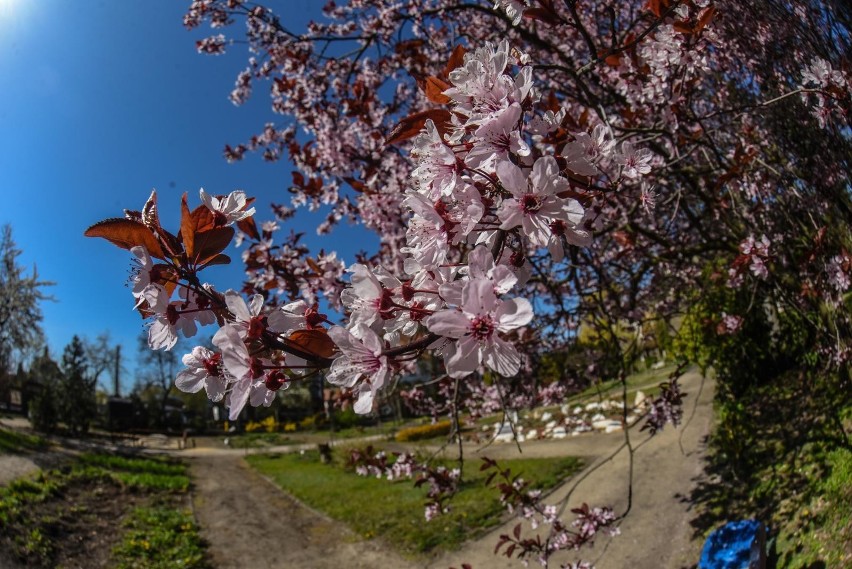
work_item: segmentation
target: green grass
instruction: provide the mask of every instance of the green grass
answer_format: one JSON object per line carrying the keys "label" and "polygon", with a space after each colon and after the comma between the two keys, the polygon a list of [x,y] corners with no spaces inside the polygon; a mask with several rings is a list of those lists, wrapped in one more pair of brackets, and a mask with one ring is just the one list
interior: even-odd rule
{"label": "green grass", "polygon": [[[483,486],[486,474],[479,471],[480,461],[469,460],[465,465],[465,483],[449,503],[452,511],[427,523],[424,516],[426,487],[415,488],[412,480],[391,482],[370,477],[362,477],[347,471],[339,464],[323,465],[314,451],[303,454],[269,455],[254,455],[247,458],[251,465],[301,501],[348,525],[358,534],[366,538],[379,537],[405,554],[413,555],[436,551],[456,549],[465,541],[498,524],[505,513],[504,507],[500,505],[497,490]],[[548,489],[580,469],[580,461],[572,457],[556,459],[521,459],[502,461],[501,465],[529,480],[534,488]],[[447,467],[456,464],[448,461]]]}
{"label": "green grass", "polygon": [[88,454],[80,457],[79,463],[83,467],[87,467],[92,475],[105,475],[122,484],[142,489],[154,491],[184,492],[188,490],[190,481],[186,473],[186,466],[180,463],[163,459],[126,457],[116,455]]}
{"label": "green grass", "polygon": [[157,505],[152,507],[140,507],[133,510],[124,523],[126,531],[120,544],[113,549],[114,566],[118,569],[172,569],[176,567],[199,569],[210,567],[205,560],[203,543],[198,534],[198,529],[190,513],[162,505]]}
{"label": "green grass", "polygon": [[233,448],[266,448],[272,446],[277,446],[299,444],[304,441],[290,434],[278,433],[255,432],[229,436],[229,446]]}
{"label": "green grass", "polygon": [[[669,376],[676,368],[676,364],[669,364],[659,369],[650,369],[629,375],[626,380],[628,395],[641,390],[647,395],[654,394],[659,391],[658,384],[667,381]],[[582,401],[595,399],[599,397],[621,399],[622,391],[622,385],[620,381],[613,379],[590,386],[581,392],[566,399],[565,403],[570,405]]]}
{"label": "green grass", "polygon": [[785,567],[801,568],[814,566],[819,562],[823,562],[825,567],[852,567],[852,450],[839,448],[829,453],[826,458],[827,477],[814,479],[814,497],[807,506],[793,516],[780,535],[778,549],[787,552],[783,559]]}
{"label": "green grass", "polygon": [[17,454],[22,452],[43,450],[48,447],[48,442],[39,436],[26,434],[15,431],[0,429],[0,454],[9,453]]}

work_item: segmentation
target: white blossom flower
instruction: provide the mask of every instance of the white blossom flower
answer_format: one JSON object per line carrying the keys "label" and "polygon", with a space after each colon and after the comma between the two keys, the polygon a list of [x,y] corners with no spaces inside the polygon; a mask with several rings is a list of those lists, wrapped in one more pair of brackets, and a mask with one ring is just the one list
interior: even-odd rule
{"label": "white blossom flower", "polygon": [[246,210],[247,200],[245,192],[238,190],[231,192],[227,197],[217,197],[209,195],[202,188],[199,192],[201,201],[215,216],[217,226],[225,226],[249,217],[255,214],[255,207]]}

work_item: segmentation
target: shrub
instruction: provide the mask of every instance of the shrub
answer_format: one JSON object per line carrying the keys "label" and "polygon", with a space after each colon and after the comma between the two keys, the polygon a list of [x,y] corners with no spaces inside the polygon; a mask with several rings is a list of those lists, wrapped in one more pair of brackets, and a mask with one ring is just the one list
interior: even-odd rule
{"label": "shrub", "polygon": [[447,420],[432,424],[406,428],[398,431],[395,437],[396,441],[401,442],[406,442],[426,439],[448,435],[452,429],[452,421]]}

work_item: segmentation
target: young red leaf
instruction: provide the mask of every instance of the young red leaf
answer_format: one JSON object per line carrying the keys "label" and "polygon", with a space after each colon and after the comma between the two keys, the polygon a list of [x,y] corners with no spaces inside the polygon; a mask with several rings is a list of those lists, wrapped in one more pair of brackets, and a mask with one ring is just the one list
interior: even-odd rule
{"label": "young red leaf", "polygon": [[424,93],[429,101],[439,104],[448,104],[451,100],[450,98],[442,93],[451,87],[450,84],[437,77],[431,76],[425,79],[424,86]]}
{"label": "young red leaf", "polygon": [[425,125],[426,121],[431,119],[439,130],[446,129],[446,125],[450,122],[450,112],[443,109],[433,109],[412,114],[402,119],[391,131],[385,141],[386,145],[393,144],[407,140],[414,137],[422,131]]}
{"label": "young red leaf", "polygon": [[181,225],[179,234],[183,242],[185,251],[188,257],[194,255],[194,241],[196,229],[187,201],[187,193],[184,193],[181,200]]}
{"label": "young red leaf", "polygon": [[323,271],[319,265],[317,264],[315,260],[310,257],[307,257],[306,260],[307,265],[318,275],[322,275]]}
{"label": "young red leaf", "polygon": [[699,18],[694,30],[696,34],[701,32],[703,28],[707,26],[714,16],[717,10],[715,6],[711,6],[706,8],[700,13]]}
{"label": "young red leaf", "polygon": [[143,245],[153,258],[166,259],[159,242],[150,229],[140,222],[121,218],[112,218],[97,223],[88,228],[83,234],[88,237],[101,237],[120,247],[128,250],[135,246]]}
{"label": "young red leaf", "polygon": [[201,268],[202,268],[214,265],[219,265],[230,264],[231,260],[229,256],[223,254],[219,254],[206,261]]}
{"label": "young red leaf", "polygon": [[524,10],[523,15],[524,18],[540,21],[546,24],[555,24],[559,23],[559,19],[555,15],[555,14],[546,9],[540,8],[529,8]]}
{"label": "young red leaf", "polygon": [[256,241],[260,241],[260,236],[255,222],[253,216],[251,216],[244,219],[237,221],[237,226],[241,231],[247,235],[252,239]]}
{"label": "young red leaf", "polygon": [[231,241],[235,233],[234,229],[230,227],[223,227],[195,233],[195,250],[193,255],[188,257],[189,262],[198,265],[204,265],[223,251]]}
{"label": "young red leaf", "polygon": [[192,211],[192,216],[194,227],[196,233],[207,231],[215,227],[215,217],[212,211],[204,205],[200,205],[196,209]]}
{"label": "young red leaf", "polygon": [[324,329],[315,329],[311,330],[295,330],[289,337],[290,342],[304,350],[320,357],[329,358],[336,352],[336,346]]}
{"label": "young red leaf", "polygon": [[457,45],[454,49],[449,59],[447,64],[443,69],[440,76],[448,77],[450,72],[463,65],[464,60],[464,56],[467,50],[461,45]]}
{"label": "young red leaf", "polygon": [[694,29],[686,22],[675,22],[673,26],[674,30],[680,33],[690,35],[694,33]]}

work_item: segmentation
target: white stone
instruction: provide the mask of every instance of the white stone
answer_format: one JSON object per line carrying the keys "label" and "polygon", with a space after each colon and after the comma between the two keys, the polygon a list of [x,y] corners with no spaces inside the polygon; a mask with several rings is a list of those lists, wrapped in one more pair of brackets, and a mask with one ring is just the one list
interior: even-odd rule
{"label": "white stone", "polygon": [[600,408],[600,404],[596,402],[590,402],[592,403],[588,403],[585,407],[585,411],[594,411],[599,409]]}
{"label": "white stone", "polygon": [[596,430],[602,430],[608,433],[614,430],[621,430],[621,423],[618,421],[607,419],[604,420],[596,421],[592,422],[592,427]]}
{"label": "white stone", "polygon": [[541,421],[546,423],[552,419],[552,413],[548,412],[544,412],[541,417]]}
{"label": "white stone", "polygon": [[584,410],[581,406],[577,406],[573,408],[572,414],[577,415],[581,414]]}
{"label": "white stone", "polygon": [[531,429],[526,433],[527,438],[532,439],[534,439],[538,437],[538,431],[535,429]]}
{"label": "white stone", "polygon": [[547,423],[546,422],[545,429],[548,430],[553,430],[557,425],[557,421],[553,420],[552,420]]}
{"label": "white stone", "polygon": [[597,413],[591,418],[592,422],[601,421],[606,419],[606,416],[600,413]]}
{"label": "white stone", "polygon": [[647,397],[641,390],[636,392],[634,400],[634,407],[638,408],[644,405],[646,401]]}

